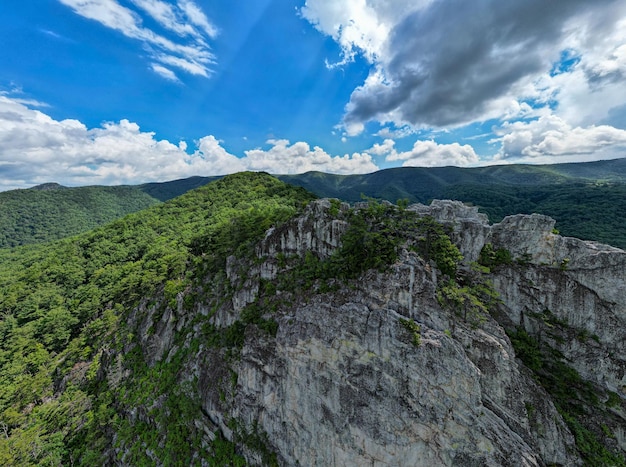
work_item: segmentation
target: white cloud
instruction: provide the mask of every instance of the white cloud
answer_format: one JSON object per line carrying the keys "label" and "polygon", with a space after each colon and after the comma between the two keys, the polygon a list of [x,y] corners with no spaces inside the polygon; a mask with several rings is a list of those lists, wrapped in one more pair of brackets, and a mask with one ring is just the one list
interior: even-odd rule
{"label": "white cloud", "polygon": [[50,181],[69,185],[112,184],[133,184],[151,181],[161,181],[197,175],[218,175],[245,169],[237,157],[227,153],[211,135],[201,139],[195,152],[191,155],[186,152],[187,146],[185,142],[173,144],[166,140],[157,140],[154,133],[141,131],[138,125],[127,120],[106,123],[100,128],[89,129],[79,121],[69,119],[58,121],[39,111],[30,108],[5,96],[0,96],[0,179],[4,180],[2,189],[30,186]]}
{"label": "white cloud", "polygon": [[498,138],[493,142],[499,142],[501,147],[495,159],[498,161],[536,163],[581,162],[622,157],[626,156],[626,130],[619,129],[605,125],[582,127],[573,127],[557,116],[545,116],[536,120],[525,122],[521,121],[506,124],[496,131]]}
{"label": "white cloud", "polygon": [[152,65],[151,63],[151,69],[156,73],[168,80],[176,82],[180,82],[180,81],[176,74],[171,70],[161,65],[153,63]]}
{"label": "white cloud", "polygon": [[626,18],[617,23],[615,30],[605,32],[601,40],[587,35],[575,34],[572,40],[573,50],[581,56],[579,60],[567,73],[560,73],[553,76],[543,76],[538,86],[538,93],[551,97],[558,103],[553,113],[574,125],[590,125],[606,119],[613,109],[626,104],[626,95],[624,91],[626,76]]}
{"label": "white cloud", "polygon": [[210,22],[206,16],[202,11],[193,1],[189,0],[180,0],[178,3],[180,8],[184,11],[190,21],[197,26],[203,29],[209,36],[213,38],[217,36],[218,32],[217,28]]}
{"label": "white cloud", "polygon": [[312,22],[319,31],[332,37],[342,47],[343,60],[335,65],[340,65],[352,61],[357,52],[361,52],[370,62],[374,62],[382,51],[382,47],[389,33],[388,26],[378,18],[376,10],[368,6],[365,0],[355,0],[348,2],[325,2],[321,0],[308,0],[301,11],[303,17]]}
{"label": "white cloud", "polygon": [[384,127],[374,134],[374,136],[378,136],[382,138],[389,139],[399,139],[404,138],[417,133],[417,130],[413,127],[409,125],[404,125],[403,127],[397,128]]}
{"label": "white cloud", "polygon": [[393,154],[397,154],[395,147],[396,142],[392,139],[388,138],[381,143],[383,144],[379,143],[374,144],[372,148],[368,149],[367,152],[376,156],[382,156],[384,155],[389,156]]}
{"label": "white cloud", "polygon": [[395,143],[392,139],[387,139],[381,144],[376,144],[366,152],[379,156],[385,156],[387,162],[391,162],[402,161],[402,166],[406,167],[410,166],[431,167],[452,165],[462,167],[478,164],[479,159],[472,146],[468,145],[461,145],[457,143],[447,144],[440,144],[431,140],[417,140],[410,151],[398,152],[395,147]]}
{"label": "white cloud", "polygon": [[310,148],[307,143],[299,142],[292,144],[285,140],[269,140],[270,150],[255,149],[247,151],[244,158],[230,154],[214,136],[209,135],[199,139],[192,155],[187,152],[187,142],[181,141],[176,144],[156,138],[154,133],[142,131],[137,124],[126,120],[105,123],[99,128],[88,129],[81,121],[69,119],[59,121],[6,95],[0,94],[0,190],[22,188],[53,181],[70,186],[136,184],[151,181],[165,181],[197,175],[222,175],[246,170],[265,171],[272,173],[300,173],[311,170],[317,170],[336,173],[363,173],[379,170],[367,153],[332,157],[319,147]]}
{"label": "white cloud", "polygon": [[200,75],[206,77],[208,76],[209,71],[205,65],[196,61],[173,56],[165,54],[161,54],[154,58],[156,58],[164,64],[176,67],[191,74],[196,75]]}
{"label": "white cloud", "polygon": [[200,139],[198,143],[198,150],[194,153],[194,157],[198,157],[202,159],[202,164],[205,170],[210,170],[210,175],[222,175],[241,171],[248,170],[244,160],[230,154],[222,147],[220,142],[214,136],[210,135]]}
{"label": "white cloud", "polygon": [[306,142],[297,142],[291,145],[288,140],[270,140],[267,142],[273,146],[268,150],[255,149],[246,151],[245,164],[249,170],[264,171],[281,174],[303,173],[309,171],[319,171],[342,174],[359,173],[368,173],[376,171],[378,167],[374,164],[370,155],[365,153],[355,153],[351,155],[337,156],[332,156],[316,145],[312,150]]}
{"label": "white cloud", "polygon": [[128,37],[139,38],[145,34],[140,27],[141,19],[138,15],[131,10],[119,4],[114,0],[58,0],[63,4],[71,8],[78,14],[86,18],[98,21],[103,25],[121,32]]}
{"label": "white cloud", "polygon": [[302,16],[310,22],[321,32],[331,37],[342,47],[343,60],[338,64],[344,64],[351,61],[357,53],[361,53],[370,63],[374,63],[382,59],[386,44],[393,29],[403,17],[414,11],[422,9],[428,5],[433,0],[398,0],[394,1],[380,0],[338,0],[330,2],[325,0],[307,0],[301,10]]}
{"label": "white cloud", "polygon": [[[196,4],[189,0],[180,1],[178,6],[159,0],[132,0],[132,4],[139,9],[134,10],[121,4],[116,0],[57,0],[72,9],[76,14],[95,21],[143,44],[153,60],[178,68],[190,74],[208,77],[211,72],[211,66],[215,63],[215,59],[206,40],[217,36],[217,30],[209,21]],[[162,34],[144,26],[144,18],[139,12],[145,12],[165,30],[176,32],[177,40],[169,39]],[[151,68],[166,79],[172,80],[170,74],[164,73],[162,68]]]}
{"label": "white cloud", "polygon": [[[453,128],[491,119],[511,119],[528,118],[542,106],[571,121],[589,125],[608,115],[612,109],[626,104],[626,95],[623,91],[626,79],[626,2],[613,0],[554,0],[547,2],[540,0],[513,1],[483,0],[479,2],[388,0],[308,0],[300,12],[321,32],[332,37],[342,49],[347,62],[358,52],[372,64],[369,78],[353,91],[344,116],[343,125],[347,135],[356,135],[363,131],[367,122],[393,123],[397,127],[408,125],[418,128]],[[579,56],[579,63],[559,74],[550,74],[567,49]]]}
{"label": "white cloud", "polygon": [[39,29],[40,32],[57,40],[66,41],[67,41],[67,39],[54,31],[47,29]]}
{"label": "white cloud", "polygon": [[132,3],[146,12],[163,27],[172,31],[182,36],[189,35],[196,35],[197,33],[193,27],[185,22],[181,15],[177,12],[172,4],[158,0],[131,0]]}

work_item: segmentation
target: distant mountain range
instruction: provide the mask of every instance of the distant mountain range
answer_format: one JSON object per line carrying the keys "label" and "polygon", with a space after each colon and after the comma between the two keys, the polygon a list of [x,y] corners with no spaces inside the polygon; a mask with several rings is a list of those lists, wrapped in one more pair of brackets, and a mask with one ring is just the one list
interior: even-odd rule
{"label": "distant mountain range", "polygon": [[[626,158],[604,161],[543,165],[504,165],[473,168],[444,167],[430,168],[411,167],[388,169],[364,175],[339,175],[316,172],[293,175],[276,175],[283,181],[306,189],[320,197],[337,198],[351,203],[366,197],[389,200],[428,203],[434,199],[454,199],[476,205],[495,223],[507,215],[536,212],[549,215],[557,220],[557,227],[562,234],[606,243],[626,249]],[[0,247],[48,241],[83,232],[127,214],[176,197],[219,178],[198,176],[179,180],[133,186],[66,188],[52,182],[25,190],[16,190],[0,193]]]}
{"label": "distant mountain range", "polygon": [[417,167],[407,167],[382,170],[371,174],[342,176],[310,171],[306,174],[278,176],[284,181],[306,188],[320,196],[335,197],[349,201],[359,200],[361,195],[392,200],[406,198],[413,202],[427,202],[432,199],[444,196],[449,192],[455,192],[455,187],[486,186],[518,186],[531,187],[593,182],[608,183],[626,183],[626,158],[606,161],[545,165],[505,165],[474,168],[444,167],[427,168]]}
{"label": "distant mountain range", "polygon": [[159,201],[136,187],[128,186],[117,186],[111,187],[97,186],[70,188],[54,183],[48,183],[28,189],[7,191],[0,193],[0,247],[11,247],[26,244],[41,243],[73,235],[90,230],[100,225],[110,222],[127,214],[138,211],[159,203]]}
{"label": "distant mountain range", "polygon": [[[265,173],[233,174],[82,234],[57,241],[0,251],[0,465],[11,466],[153,466],[439,465],[472,466],[626,466],[623,432],[626,421],[625,367],[626,313],[626,252],[553,234],[554,222],[542,216],[516,216],[489,226],[475,208],[447,200],[406,208],[370,201],[353,210],[336,200],[317,200],[309,191],[283,182]],[[98,207],[106,189],[70,189],[48,185],[25,191],[61,197],[68,193],[95,196]],[[179,183],[151,186],[153,193],[174,192]],[[147,195],[138,187],[125,189],[125,196]],[[597,209],[607,221],[615,212]]]}

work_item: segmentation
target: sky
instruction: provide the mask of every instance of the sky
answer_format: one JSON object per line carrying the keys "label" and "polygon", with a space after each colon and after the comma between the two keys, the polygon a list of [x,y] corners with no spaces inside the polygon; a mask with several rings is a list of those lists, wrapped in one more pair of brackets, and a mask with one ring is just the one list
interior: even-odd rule
{"label": "sky", "polygon": [[626,157],[626,0],[229,0],[2,0],[0,7],[0,191],[56,182],[68,186],[136,184],[250,170],[281,174],[317,171],[342,174],[369,173],[392,166],[475,166],[518,163],[536,164],[587,161]]}

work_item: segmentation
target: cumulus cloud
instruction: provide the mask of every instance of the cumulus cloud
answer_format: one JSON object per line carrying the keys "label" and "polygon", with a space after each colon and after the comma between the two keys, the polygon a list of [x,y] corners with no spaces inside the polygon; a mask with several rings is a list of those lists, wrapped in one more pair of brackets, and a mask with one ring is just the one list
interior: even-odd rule
{"label": "cumulus cloud", "polygon": [[440,144],[431,140],[417,140],[414,144],[411,150],[407,151],[398,152],[395,147],[395,141],[387,139],[381,144],[376,144],[366,152],[379,156],[385,156],[386,161],[391,162],[402,161],[402,166],[406,167],[411,166],[429,167],[453,165],[463,167],[477,164],[479,159],[472,146],[468,145],[461,145],[457,143],[447,144]]}
{"label": "cumulus cloud", "polygon": [[70,119],[57,121],[46,114],[4,94],[0,94],[0,190],[23,188],[52,181],[71,186],[95,185],[137,184],[150,181],[164,181],[196,175],[221,175],[247,170],[261,170],[273,173],[298,173],[313,170],[341,173],[356,173],[371,172],[378,169],[369,154],[357,154],[341,156],[331,156],[318,147],[311,149],[307,143],[299,142],[292,144],[285,140],[271,140],[269,150],[253,149],[241,158],[229,153],[212,134],[199,139],[193,152],[189,154],[186,142],[173,143],[158,139],[153,132],[142,131],[138,124],[125,120],[104,123],[100,128],[87,128],[82,122]]}
{"label": "cumulus cloud", "polygon": [[506,124],[497,130],[498,138],[493,142],[499,142],[501,147],[496,157],[497,161],[539,163],[574,162],[589,161],[622,157],[626,154],[626,131],[605,125],[582,127],[573,127],[557,116],[547,116],[531,121],[522,121]]}
{"label": "cumulus cloud", "polygon": [[609,121],[615,110],[626,105],[626,95],[624,91],[626,76],[626,12],[614,12],[617,17],[622,17],[614,30],[605,31],[597,37],[590,37],[586,34],[572,33],[571,42],[576,59],[572,66],[564,71],[542,76],[536,84],[536,89],[542,100],[551,99],[556,103],[554,113],[571,124],[587,126],[602,121]]}
{"label": "cumulus cloud", "polygon": [[288,140],[270,140],[267,142],[273,146],[268,150],[255,149],[246,151],[245,163],[249,170],[253,170],[284,174],[301,173],[309,171],[319,171],[342,174],[359,173],[369,173],[378,170],[370,155],[365,153],[355,153],[351,155],[337,156],[332,156],[316,145],[312,150],[307,142],[297,142],[291,145]]}
{"label": "cumulus cloud", "polygon": [[[98,22],[104,26],[119,32],[142,43],[156,64],[151,67],[156,73],[169,80],[179,80],[174,71],[165,67],[168,65],[190,74],[208,77],[215,60],[207,41],[215,37],[218,31],[198,6],[191,0],[182,0],[175,4],[160,0],[130,0],[135,9],[122,5],[116,0],[58,0],[79,15]],[[141,13],[150,17],[164,30],[175,33],[175,38],[171,39],[163,34],[144,26],[144,17]]]}
{"label": "cumulus cloud", "polygon": [[366,0],[327,2],[320,0],[307,1],[301,12],[302,16],[312,23],[319,31],[332,37],[342,47],[343,60],[335,65],[344,64],[353,60],[357,52],[361,53],[371,62],[376,61],[382,52],[383,45],[389,33],[389,25],[379,19],[377,9],[367,4]]}
{"label": "cumulus cloud", "polygon": [[[565,96],[558,79],[552,81],[550,74],[564,50],[573,48],[581,59],[575,68],[586,86],[586,96],[615,82],[624,83],[624,19],[626,15],[626,3],[616,0],[555,0],[548,2],[540,0],[517,1],[483,0],[472,2],[452,0],[425,1],[339,0],[332,2],[308,0],[301,14],[319,30],[335,39],[348,58],[359,52],[372,63],[372,71],[366,81],[352,92],[343,121],[347,133],[354,135],[362,131],[367,121],[392,122],[397,125],[410,124],[417,127],[453,127],[494,118],[512,118],[522,102],[532,100],[534,104],[553,105],[553,99]],[[610,110],[610,93],[614,105],[626,103],[626,96],[614,86],[607,94],[603,112]]]}
{"label": "cumulus cloud", "polygon": [[[220,141],[213,136],[209,135],[200,139],[198,143],[198,147],[190,161],[197,161],[199,157],[201,161],[200,165],[204,169],[205,173],[212,175],[223,175],[250,169],[246,165],[245,160],[240,159],[226,151],[221,145]],[[189,159],[184,162],[188,163]]]}
{"label": "cumulus cloud", "polygon": [[149,181],[161,181],[197,175],[219,175],[246,169],[239,158],[227,153],[212,135],[200,139],[193,154],[188,154],[186,143],[173,144],[166,140],[158,140],[153,132],[143,132],[137,124],[126,120],[105,123],[99,128],[88,129],[82,122],[69,119],[58,121],[9,97],[0,95],[0,189],[32,186],[36,184],[53,181],[69,185],[110,184],[134,184]]}

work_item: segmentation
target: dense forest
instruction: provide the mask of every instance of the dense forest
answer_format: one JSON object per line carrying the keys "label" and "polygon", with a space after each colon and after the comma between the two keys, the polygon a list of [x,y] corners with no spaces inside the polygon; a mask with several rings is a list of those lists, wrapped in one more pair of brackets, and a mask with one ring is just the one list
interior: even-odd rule
{"label": "dense forest", "polygon": [[[468,168],[449,167],[431,168],[409,167],[383,170],[366,175],[336,175],[318,172],[276,176],[285,182],[305,188],[319,197],[335,198],[350,202],[360,201],[364,197],[387,200],[393,203],[402,200],[427,204],[434,199],[454,199],[478,206],[494,223],[509,215],[534,212],[549,215],[557,221],[557,228],[563,235],[601,242],[626,249],[626,158],[598,162],[545,165],[515,165]],[[65,188],[52,183],[26,190],[17,190],[0,193],[0,248],[50,241],[90,230],[127,214],[176,197],[221,177],[198,177],[133,186]]]}
{"label": "dense forest", "polygon": [[457,199],[480,207],[480,211],[486,213],[492,222],[498,222],[507,215],[541,213],[549,216],[557,220],[556,227],[562,235],[595,241],[626,249],[626,183],[591,183],[573,182],[560,185],[523,186],[497,185],[493,186],[477,185],[459,185],[448,188],[444,191],[444,198]]}
{"label": "dense forest", "polygon": [[124,186],[108,187],[100,186],[68,188],[55,184],[46,184],[30,189],[9,191],[0,193],[0,248],[50,241],[84,232],[133,212],[141,210],[158,203],[159,201],[136,187]]}
{"label": "dense forest", "polygon": [[[506,251],[485,249],[471,271],[458,271],[461,255],[442,226],[429,217],[417,218],[402,201],[396,205],[371,201],[358,209],[349,209],[335,199],[329,201],[330,215],[347,223],[341,247],[323,261],[311,254],[278,257],[288,269],[273,281],[261,280],[256,300],[245,307],[235,321],[219,328],[208,318],[239,290],[225,273],[231,263],[257,264],[253,249],[271,226],[276,228],[304,210],[315,195],[263,173],[241,173],[219,179],[176,198],[122,218],[91,231],[52,242],[0,250],[0,465],[109,465],[116,462],[133,465],[187,465],[246,465],[239,448],[243,445],[260,453],[263,465],[277,465],[275,453],[268,451],[262,433],[244,431],[233,425],[234,443],[215,433],[209,445],[198,445],[207,438],[194,421],[201,409],[197,379],[184,379],[185,366],[202,347],[213,349],[215,358],[235,359],[252,331],[275,337],[278,325],[271,314],[303,294],[340,290],[340,283],[354,288],[365,269],[385,270],[407,248],[434,264],[443,279],[437,292],[437,302],[476,328],[500,301],[486,275],[490,269],[514,261]],[[596,436],[580,425],[578,412],[567,423],[578,430],[574,435],[581,454],[591,459],[615,459],[614,465],[624,465],[623,458],[606,450]],[[173,342],[166,358],[151,358],[141,347],[137,333],[161,335],[166,324],[160,316],[171,316]],[[522,334],[511,337],[529,368],[541,375],[541,368],[559,358],[554,355],[537,364],[541,351]],[[564,390],[560,373],[542,384],[549,392],[556,384],[560,399],[578,405],[578,394]],[[421,345],[420,327],[413,320],[399,320],[417,348]],[[237,373],[229,373],[215,384],[235,388]],[[580,384],[579,375],[564,365],[558,370]],[[155,320],[147,310],[158,310]],[[569,408],[560,413],[569,417]]]}
{"label": "dense forest", "polygon": [[468,169],[454,167],[432,168],[400,168],[384,170],[370,174],[343,176],[315,172],[299,175],[280,176],[282,180],[301,186],[321,197],[333,197],[352,202],[360,200],[363,196],[395,202],[399,200],[428,204],[434,199],[452,199],[478,206],[480,211],[488,215],[491,222],[499,222],[507,215],[539,213],[550,216],[557,221],[556,227],[562,235],[600,242],[626,249],[626,159],[586,163],[537,166],[525,165],[497,166]]}
{"label": "dense forest", "polygon": [[[103,465],[102,453],[108,446],[113,427],[123,434],[122,421],[116,414],[124,404],[132,404],[133,399],[151,393],[147,387],[124,387],[116,398],[98,374],[100,358],[106,358],[106,348],[124,343],[125,324],[123,319],[142,297],[156,296],[159,290],[171,299],[197,279],[195,272],[223,268],[227,255],[237,251],[244,252],[267,228],[293,216],[313,197],[305,190],[289,186],[265,174],[244,173],[233,176],[188,193],[171,201],[128,216],[90,232],[51,243],[0,250],[0,458],[0,465]],[[170,403],[181,403],[180,395],[172,391]],[[146,375],[145,384],[154,384],[153,376]],[[147,371],[147,367],[138,363],[137,372]],[[129,351],[129,360],[137,356]]]}

